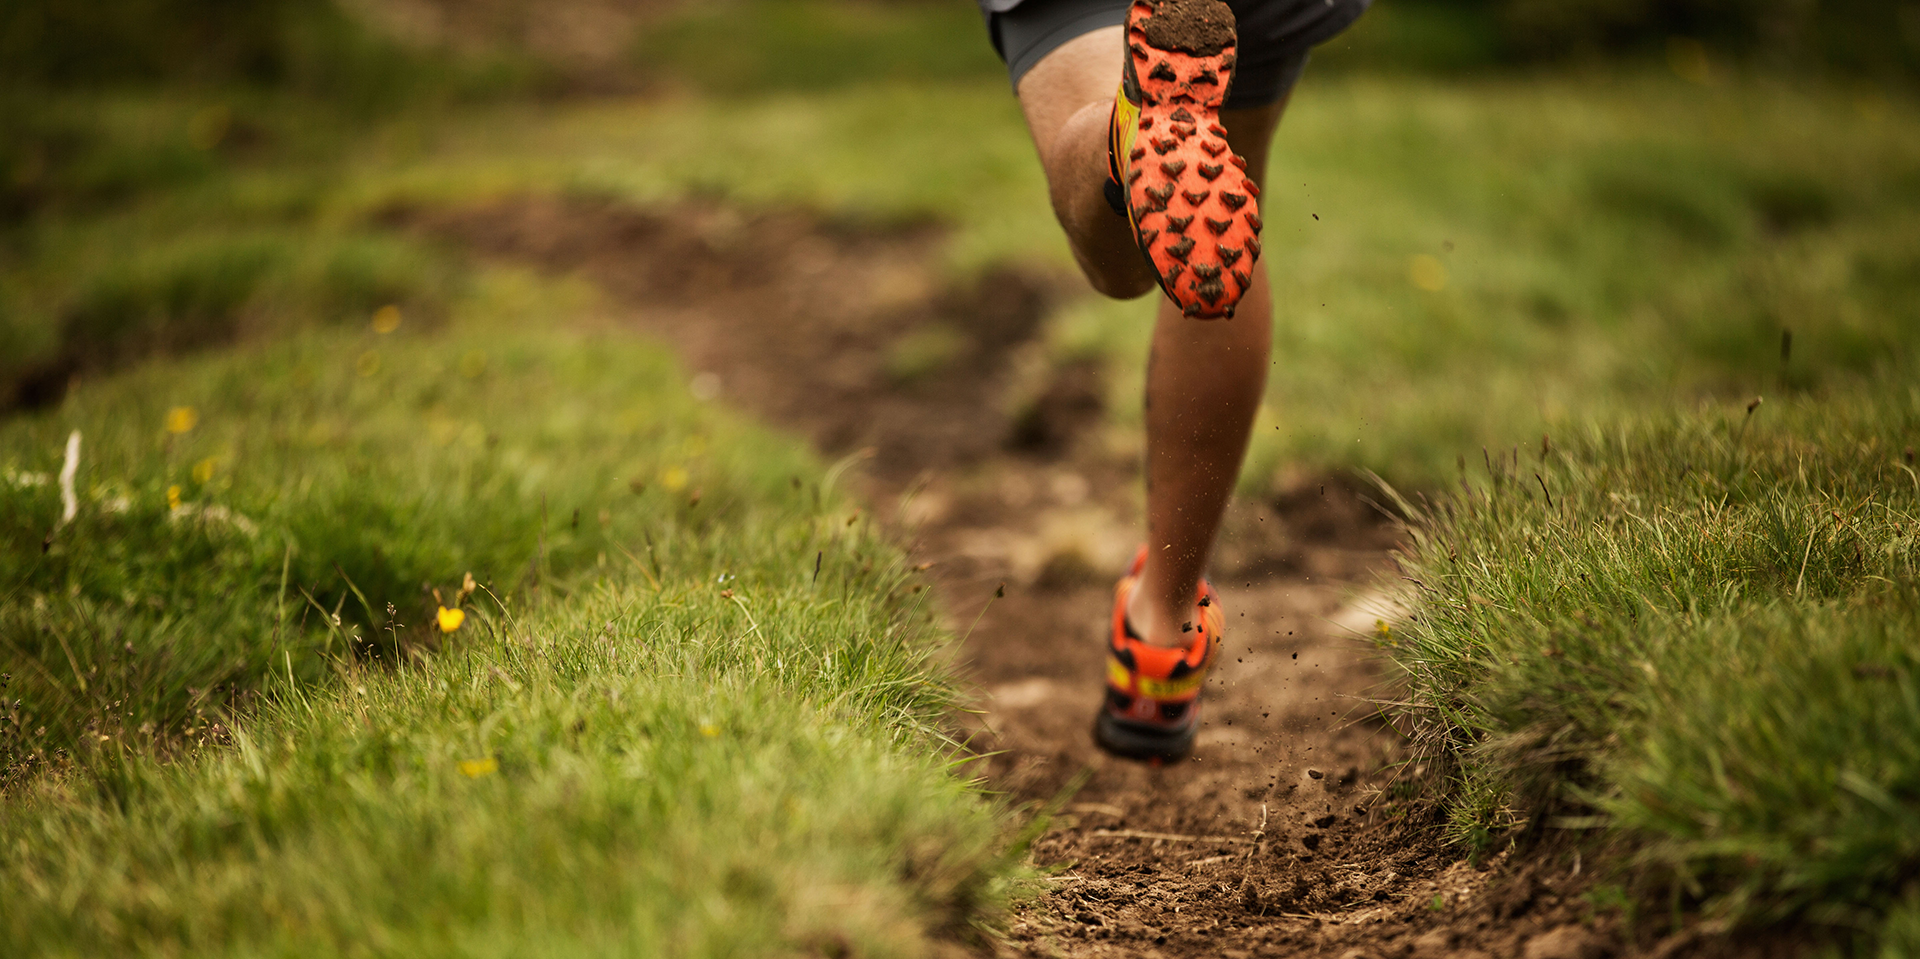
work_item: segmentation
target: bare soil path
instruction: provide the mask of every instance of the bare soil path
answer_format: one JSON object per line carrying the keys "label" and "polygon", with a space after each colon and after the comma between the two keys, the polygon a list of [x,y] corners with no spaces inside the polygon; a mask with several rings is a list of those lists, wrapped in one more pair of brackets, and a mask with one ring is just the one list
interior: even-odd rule
{"label": "bare soil path", "polygon": [[1365,639],[1387,607],[1395,529],[1342,480],[1310,481],[1275,501],[1235,505],[1213,566],[1228,617],[1227,656],[1208,690],[1207,725],[1190,760],[1158,768],[1101,755],[1088,735],[1103,672],[1100,638],[1114,577],[1136,545],[1137,453],[1102,430],[1103,371],[1081,363],[1054,367],[1034,341],[1049,307],[1075,289],[1071,279],[1000,270],[961,288],[948,287],[933,264],[942,234],[932,226],[833,223],[799,212],[752,213],[698,203],[645,212],[592,201],[522,198],[454,212],[392,211],[392,223],[452,240],[487,256],[584,276],[612,294],[621,319],[675,345],[697,377],[694,387],[809,437],[827,454],[865,457],[863,497],[876,514],[895,522],[930,572],[962,643],[963,668],[980,686],[982,712],[956,720],[980,751],[991,784],[1021,799],[1044,804],[1083,772],[1088,778],[1032,849],[1037,863],[1054,868],[1046,894],[1017,906],[1001,953],[1038,956],[1524,956],[1528,959],[1592,959],[1623,949],[1613,927],[1589,921],[1576,863],[1542,859],[1475,869],[1441,846],[1431,815],[1392,797],[1401,740],[1370,706],[1385,678]]}

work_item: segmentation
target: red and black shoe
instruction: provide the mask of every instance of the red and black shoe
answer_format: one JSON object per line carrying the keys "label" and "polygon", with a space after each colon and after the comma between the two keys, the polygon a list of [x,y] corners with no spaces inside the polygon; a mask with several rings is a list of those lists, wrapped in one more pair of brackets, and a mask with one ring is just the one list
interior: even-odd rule
{"label": "red and black shoe", "polygon": [[1148,550],[1142,546],[1128,572],[1116,586],[1109,641],[1106,697],[1095,724],[1095,742],[1106,751],[1129,758],[1163,761],[1181,758],[1192,749],[1199,723],[1199,699],[1205,679],[1219,649],[1224,618],[1216,591],[1204,579],[1198,586],[1190,636],[1183,647],[1163,647],[1146,644],[1127,623],[1126,610],[1143,568]]}
{"label": "red and black shoe", "polygon": [[1118,193],[1139,247],[1148,259],[1164,292],[1189,318],[1228,318],[1252,284],[1253,265],[1260,253],[1259,189],[1246,172],[1246,160],[1231,151],[1218,117],[1236,65],[1237,28],[1232,10],[1219,0],[1134,0],[1127,17],[1125,68],[1110,122],[1110,200]]}

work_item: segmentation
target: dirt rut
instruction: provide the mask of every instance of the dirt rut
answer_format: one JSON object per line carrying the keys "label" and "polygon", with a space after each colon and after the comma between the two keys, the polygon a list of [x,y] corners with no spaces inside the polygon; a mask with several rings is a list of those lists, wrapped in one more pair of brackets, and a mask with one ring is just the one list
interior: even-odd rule
{"label": "dirt rut", "polygon": [[676,345],[695,376],[690,386],[808,436],[827,454],[865,457],[863,494],[877,515],[892,516],[934,578],[982,695],[980,714],[959,718],[995,787],[1040,804],[1087,777],[1033,849],[1036,862],[1054,869],[1045,894],[1019,905],[997,950],[1012,956],[1332,955],[1349,957],[1523,955],[1531,959],[1591,959],[1623,950],[1616,931],[1584,905],[1578,858],[1469,866],[1443,845],[1428,807],[1401,800],[1424,770],[1401,763],[1401,740],[1371,704],[1388,690],[1367,638],[1391,612],[1393,525],[1341,478],[1302,481],[1282,497],[1233,506],[1213,566],[1227,615],[1226,654],[1207,691],[1206,723],[1191,759],[1162,767],[1117,760],[1094,750],[1089,733],[1103,670],[1100,630],[1109,610],[1111,581],[1136,546],[1139,508],[1137,450],[1102,426],[1107,375],[1084,362],[1055,365],[1035,341],[1048,309],[1079,289],[1073,278],[1004,269],[952,287],[935,265],[942,232],[929,224],[844,223],[793,210],[750,213],[702,202],[644,211],[598,201],[520,198],[454,211],[390,211],[389,223],[459,242],[480,254],[585,277],[611,293],[623,321]]}

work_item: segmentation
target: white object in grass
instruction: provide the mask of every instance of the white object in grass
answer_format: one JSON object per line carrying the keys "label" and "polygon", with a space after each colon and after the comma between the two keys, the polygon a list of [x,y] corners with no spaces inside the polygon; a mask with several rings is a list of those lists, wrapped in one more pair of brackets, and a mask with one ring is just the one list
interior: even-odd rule
{"label": "white object in grass", "polygon": [[82,436],[80,430],[73,430],[69,436],[65,450],[65,457],[59,478],[63,507],[61,526],[75,519],[77,511],[77,498],[74,488],[74,484],[79,460]]}

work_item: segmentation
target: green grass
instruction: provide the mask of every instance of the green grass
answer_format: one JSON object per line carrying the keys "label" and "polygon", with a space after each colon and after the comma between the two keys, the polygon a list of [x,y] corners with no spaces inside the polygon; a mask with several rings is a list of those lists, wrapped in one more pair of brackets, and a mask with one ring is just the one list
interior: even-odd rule
{"label": "green grass", "polygon": [[[544,953],[908,955],[979,935],[1015,866],[1002,811],[963,780],[937,730],[957,700],[923,590],[792,440],[768,435],[690,397],[681,371],[656,347],[570,322],[596,309],[592,290],[481,265],[385,230],[375,221],[425,159],[528,108],[503,104],[444,117],[435,102],[315,100],[282,91],[216,87],[23,95],[0,106],[0,203],[18,216],[0,234],[0,387],[82,376],[64,401],[0,424],[0,479],[11,508],[0,516],[0,786],[7,794],[0,950],[9,954]],[[71,430],[82,434],[76,519],[61,522],[60,453]],[[440,201],[468,202],[489,188],[444,166],[424,173]],[[898,53],[941,32],[904,16],[883,39]],[[442,605],[466,611],[457,632],[436,626]],[[978,49],[950,69],[980,76]],[[702,188],[691,175],[654,200]]]}
{"label": "green grass", "polygon": [[32,95],[79,89],[100,90],[145,85],[291,91],[364,113],[380,113],[424,99],[450,99],[525,89],[543,70],[523,55],[455,53],[406,45],[367,27],[345,5],[329,0],[263,0],[238,6],[225,0],[101,0],[81,8],[51,0],[17,0],[0,11],[0,72],[10,93]]}
{"label": "green grass", "polygon": [[[9,905],[0,933],[8,954],[416,952],[562,953],[588,949],[718,955],[849,948],[881,955],[919,952],[931,936],[970,935],[1006,871],[999,814],[951,773],[935,731],[955,692],[928,655],[939,635],[897,552],[854,523],[804,452],[693,399],[662,351],[613,333],[514,333],[587,308],[586,293],[491,273],[444,332],[319,331],[195,361],[153,364],[77,391],[57,412],[0,427],[0,459],[9,491],[0,639],[8,674],[0,737],[13,785],[0,839],[13,852],[0,877]],[[83,432],[77,519],[62,526],[55,474],[68,430]],[[440,605],[466,607],[466,623],[449,635],[434,626]],[[457,600],[466,573],[482,590]]]}
{"label": "green grass", "polygon": [[463,266],[444,254],[359,225],[328,220],[322,203],[352,148],[352,118],[329,105],[257,91],[217,91],[55,95],[0,102],[0,124],[18,136],[0,137],[0,165],[14,172],[0,192],[0,204],[23,214],[0,232],[0,408],[58,398],[57,387],[36,398],[20,395],[22,384],[111,371],[144,357],[176,354],[243,341],[261,342],[302,329],[337,324],[362,325],[382,306],[397,305],[418,323],[442,319],[467,280]]}
{"label": "green grass", "polygon": [[[700,615],[680,596],[647,594],[581,604],[579,615],[613,617],[622,649],[616,658],[598,623],[541,623],[533,647],[485,641],[399,675],[300,699],[251,723],[232,748],[189,769],[130,768],[111,788],[30,800],[14,814],[5,884],[11,905],[0,931],[12,954],[354,955],[577,955],[585,952],[733,956],[849,950],[864,955],[922,955],[931,936],[965,934],[999,862],[993,817],[924,750],[899,749],[872,722],[794,695],[804,685],[733,657],[700,655],[704,630],[747,628],[743,617]],[[807,621],[822,627],[870,625],[816,614]],[[818,673],[817,659],[788,661],[797,672]],[[858,652],[802,643],[815,654]],[[792,613],[776,599],[759,612]]]}
{"label": "green grass", "polygon": [[[1366,467],[1414,488],[1446,483],[1459,454],[1536,440],[1543,431],[1678,402],[1807,391],[1913,363],[1920,203],[1920,114],[1908,100],[1860,102],[1845,88],[1797,88],[1749,79],[1711,89],[1629,69],[1620,73],[1482,79],[1438,85],[1426,80],[1309,75],[1280,130],[1274,154],[1266,262],[1277,288],[1276,341],[1267,415],[1242,483],[1250,493],[1285,484],[1285,471]],[[476,193],[566,190],[648,205],[692,192],[747,204],[792,203],[882,218],[940,217],[954,228],[945,256],[959,273],[1006,261],[1071,272],[1017,108],[998,82],[886,83],[816,92],[589,105],[561,112],[515,108],[436,135],[431,149],[361,167],[350,202],[369,210],[391,201],[437,203]],[[1109,362],[1117,427],[1134,430],[1151,303],[1087,300],[1071,305],[1051,327],[1055,356],[1093,355]],[[1445,288],[1425,291],[1410,281],[1410,263],[1423,254],[1441,263]],[[1792,331],[1791,357],[1781,362],[1782,334]]]}
{"label": "green grass", "polygon": [[[1913,361],[1920,237],[1920,110],[1908,97],[1723,72],[1711,87],[1630,65],[1535,77],[1487,75],[1449,82],[1358,73],[1336,50],[1301,88],[1275,144],[1266,260],[1277,290],[1277,332],[1269,411],[1243,479],[1248,492],[1286,485],[1287,473],[1364,466],[1412,488],[1444,483],[1460,453],[1536,440],[1542,431],[1674,402],[1803,391]],[[954,228],[945,256],[958,273],[1012,262],[1071,272],[1017,108],[965,6],[849,12],[786,1],[694,10],[643,37],[642,60],[681,72],[677,96],[403,111],[369,123],[330,108],[264,96],[119,96],[105,112],[76,97],[40,109],[33,130],[82,130],[80,162],[48,164],[68,134],[36,134],[15,165],[48,180],[42,216],[0,290],[7,355],[60,356],[46,330],[124,286],[126,250],[195,239],[208,249],[330,236],[347,245],[376,243],[369,226],[393,203],[439,205],[516,192],[574,192],[650,205],[698,193],[749,205],[797,204],[870,219],[940,218]],[[1149,303],[1087,300],[1054,323],[1055,353],[1100,355],[1112,366],[1117,426],[1133,430]],[[332,291],[326,270],[279,268],[232,310],[184,310],[179,324],[256,329],[259,316],[288,321],[331,299],[365,307],[379,297]],[[753,12],[794,29],[753,34],[730,48],[763,72],[702,65],[718,23]],[[1371,50],[1431,11],[1419,6],[1364,19],[1349,44]],[[430,306],[453,296],[453,265],[401,268],[422,279],[399,294]],[[211,153],[193,145],[206,113],[226,109],[233,134]],[[1412,284],[1409,263],[1423,254],[1442,264],[1442,290]],[[909,50],[912,67],[883,68],[847,51]],[[150,279],[133,300],[160,317],[165,284]],[[288,289],[272,311],[250,306]]]}
{"label": "green grass", "polygon": [[[67,746],[80,724],[66,711],[139,696],[166,696],[174,705],[123,724],[175,726],[195,686],[205,695],[238,672],[256,683],[290,649],[301,652],[301,674],[313,675],[330,643],[341,653],[348,638],[320,626],[306,594],[358,626],[354,644],[394,645],[399,635],[380,636],[394,602],[401,621],[418,624],[435,609],[431,588],[450,595],[467,571],[504,593],[520,593],[540,580],[602,566],[638,537],[672,538],[682,519],[698,528],[761,496],[791,497],[790,478],[813,472],[802,457],[770,439],[748,438],[689,397],[672,367],[656,352],[616,339],[600,344],[504,333],[509,324],[582,307],[581,297],[500,276],[466,305],[466,328],[446,336],[416,331],[320,333],[183,367],[144,368],[68,401],[57,415],[9,424],[0,451],[22,507],[8,514],[9,647],[42,667],[16,671],[15,683],[47,682],[45,696],[26,696],[24,731],[48,724],[52,747]],[[82,508],[74,525],[57,530],[61,499],[53,481],[68,429],[83,431]],[[111,674],[129,642],[136,658],[177,677],[134,668],[123,680],[85,682],[98,671]],[[694,487],[707,490],[703,511],[653,513]],[[44,745],[30,739],[9,750],[8,766]],[[87,691],[70,703],[51,690]]]}
{"label": "green grass", "polygon": [[[1818,95],[1757,82],[1717,91],[1631,74],[1474,81],[1441,86],[1360,79],[1305,83],[1279,132],[1269,192],[1266,262],[1276,288],[1276,342],[1267,416],[1242,481],[1252,491],[1274,484],[1289,469],[1364,466],[1407,486],[1427,488],[1449,481],[1458,455],[1537,441],[1541,433],[1696,400],[1818,390],[1878,371],[1911,369],[1916,353],[1915,272],[1898,267],[1914,257],[1920,201],[1911,170],[1920,150],[1920,124],[1909,104],[1869,122],[1841,90]],[[1113,355],[1132,376],[1144,354],[1145,307],[1088,302],[1061,327],[1063,347]],[[1411,279],[1413,257],[1433,256],[1443,268],[1444,289],[1422,290]],[[1792,357],[1782,362],[1781,339],[1793,333]]]}
{"label": "green grass", "polygon": [[[557,191],[654,206],[697,195],[751,207],[791,203],[849,219],[944,221],[948,269],[1070,268],[1019,113],[966,5],[845,9],[785,1],[696,8],[640,40],[635,55],[658,83],[646,97],[534,102],[355,101],[220,86],[13,97],[0,108],[0,315],[0,380],[81,369],[65,403],[0,424],[0,536],[0,736],[8,787],[0,937],[8,953],[515,952],[915,952],[982,919],[1009,873],[1001,815],[955,780],[932,728],[955,694],[927,653],[937,640],[894,551],[846,517],[809,456],[687,396],[679,371],[654,347],[566,322],[595,310],[592,290],[483,264],[388,229],[387,212]],[[1323,470],[1371,469],[1430,500],[1413,563],[1426,600],[1390,637],[1431,742],[1458,761],[1452,835],[1488,847],[1519,824],[1602,827],[1633,854],[1638,885],[1745,921],[1812,920],[1894,954],[1914,942],[1914,659],[1916,357],[1920,334],[1920,110],[1910,98],[1722,72],[1710,87],[1639,67],[1448,79],[1360,72],[1403,47],[1449,71],[1475,63],[1475,30],[1439,31],[1411,6],[1374,16],[1308,75],[1276,142],[1265,256],[1278,299],[1273,378],[1242,489],[1258,495]],[[1070,303],[1046,331],[1053,363],[1096,357],[1110,372],[1113,441],[1134,437],[1150,303]],[[74,427],[84,435],[76,522],[58,525],[60,450]],[[948,348],[936,335],[895,344],[888,371],[910,381]],[[431,625],[470,571],[482,585],[456,634]],[[368,329],[386,305],[400,308],[397,332]]]}
{"label": "green grass", "polygon": [[982,80],[1006,75],[991,47],[978,8],[961,3],[822,2],[818,0],[723,0],[677,13],[660,26],[642,31],[631,59],[636,69],[655,83],[725,95],[762,94],[772,91],[818,91],[871,85],[877,81]]}
{"label": "green grass", "polygon": [[1431,509],[1407,567],[1421,597],[1418,613],[1388,641],[1388,652],[1408,670],[1425,734],[1457,753],[1465,783],[1454,811],[1454,837],[1486,846],[1529,815],[1547,827],[1604,825],[1632,846],[1648,887],[1665,880],[1730,917],[1751,923],[1795,918],[1868,932],[1895,906],[1920,858],[1912,801],[1920,792],[1920,664],[1911,641],[1920,617],[1920,489],[1911,445],[1920,435],[1920,390],[1907,378],[1869,380],[1856,387],[1744,411],[1737,404],[1647,418],[1628,428],[1583,430],[1544,455],[1537,449],[1472,465],[1463,494]]}

